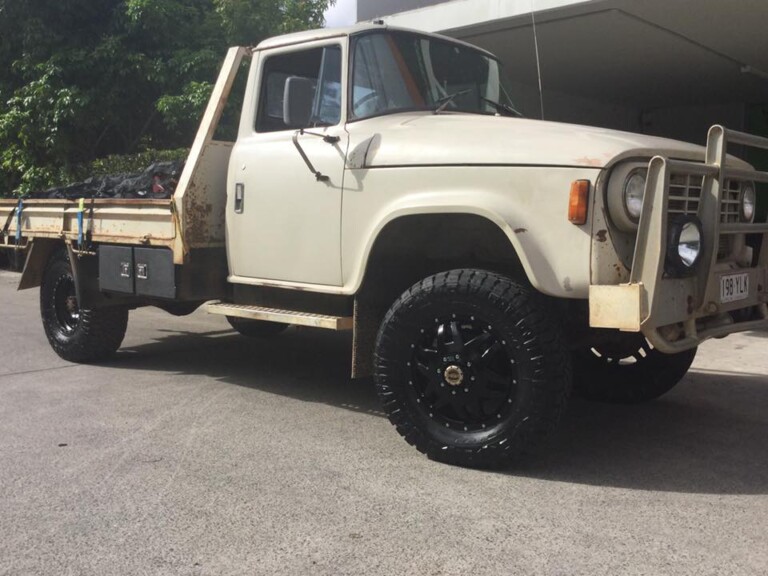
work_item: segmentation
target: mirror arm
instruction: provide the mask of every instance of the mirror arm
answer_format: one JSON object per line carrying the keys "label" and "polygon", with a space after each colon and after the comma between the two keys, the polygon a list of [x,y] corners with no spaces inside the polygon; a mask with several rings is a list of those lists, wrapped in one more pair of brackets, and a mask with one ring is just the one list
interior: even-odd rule
{"label": "mirror arm", "polygon": [[[310,171],[313,173],[317,181],[326,182],[330,180],[329,176],[323,175],[320,171],[316,170],[298,141],[298,136],[305,133],[312,134],[303,130],[297,130],[294,134],[292,138],[293,143],[302,158]],[[321,136],[317,134],[312,135]]]}
{"label": "mirror arm", "polygon": [[318,137],[323,139],[323,141],[330,144],[334,144],[338,143],[341,139],[339,136],[325,135],[309,131],[304,129],[300,129],[299,132],[300,136],[305,134]]}

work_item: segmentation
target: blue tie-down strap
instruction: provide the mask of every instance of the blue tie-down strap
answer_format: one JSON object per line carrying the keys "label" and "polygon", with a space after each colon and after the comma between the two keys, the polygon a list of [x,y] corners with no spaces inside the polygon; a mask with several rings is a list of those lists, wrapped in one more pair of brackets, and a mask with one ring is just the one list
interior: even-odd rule
{"label": "blue tie-down strap", "polygon": [[22,226],[21,221],[23,209],[23,200],[19,199],[16,211],[16,228],[15,237],[16,245],[19,245],[21,240],[22,234]]}
{"label": "blue tie-down strap", "polygon": [[78,206],[77,220],[78,224],[78,246],[81,250],[83,245],[84,211],[85,209],[84,204],[85,200],[84,198],[80,198]]}

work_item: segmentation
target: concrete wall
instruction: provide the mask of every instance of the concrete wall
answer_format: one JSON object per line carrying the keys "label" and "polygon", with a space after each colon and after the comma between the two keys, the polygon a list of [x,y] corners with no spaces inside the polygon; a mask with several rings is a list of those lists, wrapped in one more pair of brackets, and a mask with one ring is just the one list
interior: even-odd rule
{"label": "concrete wall", "polygon": [[[548,120],[590,125],[668,137],[701,144],[705,143],[708,129],[713,124],[722,124],[734,129],[761,132],[768,130],[768,107],[746,106],[747,97],[739,94],[736,86],[733,102],[714,105],[706,105],[707,96],[702,94],[701,105],[676,105],[672,103],[677,94],[670,96],[668,108],[664,99],[642,105],[623,102],[620,92],[583,96],[567,93],[562,85],[557,91],[546,86],[553,81],[552,74],[564,71],[560,69],[553,71],[545,52],[544,97],[544,116]],[[499,34],[520,36],[528,33],[510,24],[514,21],[507,15],[506,20],[500,16],[497,22],[507,21],[509,30],[494,31],[491,24],[489,29],[455,34],[465,40],[482,45],[490,41],[492,45],[485,46],[507,62],[509,80],[518,79],[510,86],[513,102],[524,115],[533,118],[541,117],[538,87],[532,84],[535,80],[533,39],[526,37],[522,40],[499,39]],[[429,24],[440,32],[441,21],[436,15],[446,18],[461,8],[466,2],[458,0],[358,0],[358,16],[360,21],[439,4],[447,4],[432,11],[418,12],[395,24],[414,26],[419,18],[429,18]],[[477,0],[478,9],[483,6],[489,10],[529,10],[528,3],[511,0],[488,2]],[[711,51],[692,54],[688,45],[681,45],[682,55],[672,50],[665,56],[669,58],[689,58],[692,65],[696,63],[695,57],[713,58]],[[537,0],[538,9],[548,6],[584,6],[592,3],[575,0]],[[641,25],[625,18],[617,24],[640,26],[641,32],[655,39],[656,28]],[[544,46],[555,46],[559,37],[546,39],[546,29],[543,25],[540,31]],[[652,72],[651,68],[636,61],[629,66]],[[608,79],[616,70],[607,65],[603,72]],[[651,83],[666,81],[663,76],[654,78],[650,76]],[[674,36],[666,35],[661,39],[666,41],[677,40]],[[748,109],[752,109],[752,121],[748,121]],[[702,69],[714,63],[703,62]],[[753,100],[764,103],[764,96]],[[585,21],[573,19],[575,25]],[[575,41],[583,41],[582,37],[576,36]]]}
{"label": "concrete wall", "polygon": [[359,21],[364,21],[405,11],[424,7],[442,3],[450,0],[358,0],[357,7],[357,16]]}
{"label": "concrete wall", "polygon": [[709,127],[715,124],[721,124],[736,130],[745,131],[746,107],[743,103],[734,103],[725,105],[677,107],[647,111],[641,114],[641,128],[644,133],[663,136],[703,144]]}
{"label": "concrete wall", "polygon": [[[619,103],[611,103],[573,95],[557,91],[544,89],[544,111],[546,120],[602,127],[635,132],[641,132],[641,111],[637,108]],[[511,96],[517,109],[527,117],[532,118],[541,118],[541,110],[539,94],[537,87],[514,82],[510,82]]]}

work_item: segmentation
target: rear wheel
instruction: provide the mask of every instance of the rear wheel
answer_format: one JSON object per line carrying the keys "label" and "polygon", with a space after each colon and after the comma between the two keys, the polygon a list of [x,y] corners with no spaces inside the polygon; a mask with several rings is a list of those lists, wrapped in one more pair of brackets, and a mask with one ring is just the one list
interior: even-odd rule
{"label": "rear wheel", "polygon": [[41,315],[44,329],[50,344],[56,353],[65,360],[82,363],[95,362],[109,357],[120,347],[127,328],[128,310],[123,307],[113,307],[93,309],[81,308],[78,303],[72,270],[66,251],[60,250],[52,256],[44,272],[40,292]]}
{"label": "rear wheel", "polygon": [[286,330],[289,325],[287,324],[265,321],[255,320],[232,316],[226,316],[227,319],[232,328],[242,335],[255,338],[265,338],[278,335]]}
{"label": "rear wheel", "polygon": [[669,391],[685,376],[695,357],[697,349],[695,348],[676,354],[663,354],[651,346],[644,336],[640,334],[618,340],[615,344],[603,343],[595,347],[578,351],[573,354],[574,377],[574,390],[581,396],[590,400],[621,404],[641,403],[655,399]]}
{"label": "rear wheel", "polygon": [[471,270],[454,270],[426,278],[404,293],[389,310],[379,331],[376,347],[376,386],[390,420],[405,440],[433,459],[464,466],[488,467],[506,464],[524,453],[534,451],[557,424],[566,406],[570,390],[570,363],[557,322],[549,314],[545,299],[531,288],[490,272]]}

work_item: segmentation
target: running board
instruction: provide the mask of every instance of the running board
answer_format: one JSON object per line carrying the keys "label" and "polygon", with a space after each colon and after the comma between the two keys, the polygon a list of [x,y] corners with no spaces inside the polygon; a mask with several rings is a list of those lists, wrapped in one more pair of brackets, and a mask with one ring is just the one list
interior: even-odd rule
{"label": "running board", "polygon": [[205,305],[208,313],[249,319],[335,330],[338,331],[351,330],[353,326],[353,317],[333,316],[303,312],[229,303],[215,302]]}

